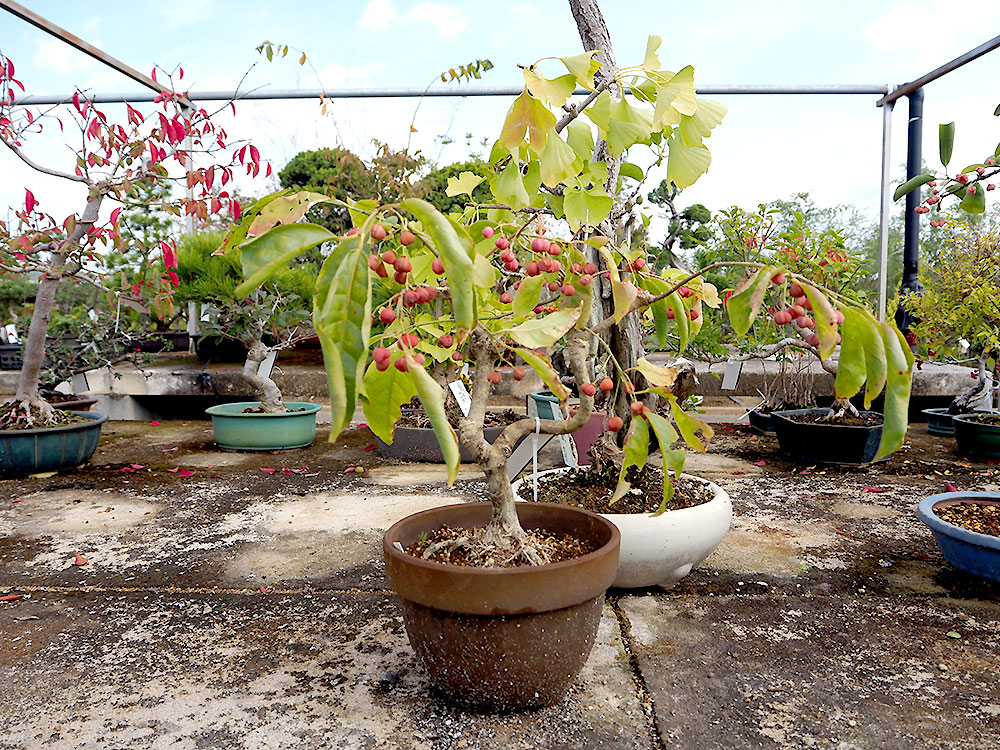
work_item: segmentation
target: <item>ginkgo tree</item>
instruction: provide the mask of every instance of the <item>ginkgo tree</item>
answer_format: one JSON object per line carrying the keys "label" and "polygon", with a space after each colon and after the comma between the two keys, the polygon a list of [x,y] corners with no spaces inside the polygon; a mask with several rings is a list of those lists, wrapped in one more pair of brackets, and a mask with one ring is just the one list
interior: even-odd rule
{"label": "ginkgo tree", "polygon": [[[696,96],[691,68],[676,73],[660,69],[654,36],[641,63],[597,84],[595,51],[567,58],[550,58],[523,68],[525,88],[512,105],[490,155],[492,204],[474,204],[470,194],[483,178],[468,172],[450,181],[449,194],[470,196],[467,208],[446,216],[419,198],[382,206],[370,201],[346,203],[355,226],[343,237],[300,220],[311,207],[329,199],[309,192],[272,194],[252,207],[219,252],[240,246],[246,281],[236,293],[247,294],[307,249],[329,242],[332,246],[318,279],[312,319],[322,344],[330,391],[333,441],[349,423],[360,399],[370,428],[389,443],[402,406],[418,395],[440,442],[450,483],[458,476],[460,439],[484,471],[493,508],[491,524],[463,543],[481,564],[515,560],[534,565],[548,560],[546,547],[519,526],[506,465],[516,443],[530,433],[567,434],[583,426],[593,412],[595,394],[606,382],[595,382],[594,350],[609,363],[634,415],[623,452],[618,497],[628,490],[627,468],[644,464],[651,450],[659,449],[665,478],[663,508],[672,495],[671,477],[682,472],[685,454],[679,442],[704,452],[712,427],[681,407],[687,388],[679,367],[659,367],[640,357],[635,366],[621,367],[601,335],[629,318],[648,317],[661,337],[679,340],[681,349],[701,324],[703,311],[720,304],[714,289],[696,274],[673,269],[658,274],[647,261],[645,250],[609,236],[600,228],[616,203],[605,187],[607,164],[593,157],[603,144],[623,156],[640,146],[650,149],[678,185],[691,185],[711,162],[703,140],[722,116],[722,108]],[[517,380],[529,366],[563,403],[573,395],[550,362],[552,347],[562,347],[580,404],[568,420],[522,419],[506,427],[492,445],[482,435],[488,400],[505,364]],[[745,333],[761,308],[769,284],[786,269],[747,264],[749,279],[729,300],[727,310],[737,332]],[[853,315],[843,343],[857,367],[846,370],[882,390],[874,363],[866,370],[867,347],[854,345],[856,337],[880,336],[877,324]],[[805,287],[823,322],[818,327],[821,354],[828,358],[837,344],[837,322],[823,289],[789,273]],[[443,386],[457,379],[465,365],[471,366],[471,402],[467,413],[449,422]],[[625,161],[616,189],[628,195],[645,177],[641,168]],[[598,279],[610,285],[613,310],[606,316],[595,315]],[[383,308],[373,310],[372,285],[379,278],[395,291]],[[663,400],[663,415],[641,400],[652,393]],[[591,92],[576,104],[568,99],[578,85]],[[567,71],[549,79],[542,72],[543,64]],[[375,319],[386,326],[381,334],[372,334]],[[621,420],[610,419],[608,430],[622,429]],[[610,86],[619,87],[621,100],[610,96]]]}

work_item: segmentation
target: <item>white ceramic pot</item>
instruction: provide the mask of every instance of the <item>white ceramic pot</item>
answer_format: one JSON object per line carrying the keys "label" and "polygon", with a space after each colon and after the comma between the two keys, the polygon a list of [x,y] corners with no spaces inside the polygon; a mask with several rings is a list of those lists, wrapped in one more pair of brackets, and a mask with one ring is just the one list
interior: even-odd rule
{"label": "white ceramic pot", "polygon": [[[732,516],[732,503],[727,493],[719,485],[684,473],[684,478],[705,483],[713,490],[715,496],[711,501],[692,507],[668,511],[654,518],[651,514],[601,514],[615,524],[621,532],[621,547],[618,570],[613,586],[623,588],[635,588],[656,585],[667,589],[688,574],[694,566],[701,562],[718,546],[730,527]],[[567,467],[538,472],[539,477],[570,471]],[[522,484],[532,478],[530,474],[513,484],[515,495]]]}

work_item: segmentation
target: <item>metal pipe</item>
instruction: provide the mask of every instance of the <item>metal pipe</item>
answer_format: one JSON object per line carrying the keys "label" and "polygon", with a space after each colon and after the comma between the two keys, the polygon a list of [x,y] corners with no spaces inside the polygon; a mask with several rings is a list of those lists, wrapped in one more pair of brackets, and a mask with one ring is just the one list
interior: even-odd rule
{"label": "metal pipe", "polygon": [[[516,86],[496,87],[457,87],[449,89],[383,88],[332,89],[256,90],[243,93],[236,91],[193,91],[186,94],[191,101],[270,100],[309,99],[410,98],[518,96],[524,89]],[[806,87],[796,86],[700,86],[698,95],[883,95],[889,88],[885,85],[835,85]],[[96,104],[125,102],[136,103],[153,101],[154,96],[145,92],[129,93],[108,93],[88,95],[88,99]],[[51,105],[66,102],[73,97],[69,95],[36,95],[23,97],[15,101],[15,105]],[[579,87],[574,93],[581,96],[590,92]]]}
{"label": "metal pipe", "polygon": [[[168,92],[169,88],[162,85],[94,46],[86,42],[64,29],[12,0],[0,0],[0,9],[5,10],[84,53],[111,67],[124,75],[149,88],[159,93]],[[67,97],[62,97],[52,103],[67,101],[72,98],[72,94]],[[154,97],[149,97],[148,101]]]}
{"label": "metal pipe", "polygon": [[904,96],[908,96],[929,83],[986,54],[1000,46],[1000,36],[997,36],[921,77],[909,82],[890,92],[878,102],[876,106],[882,106],[887,103],[893,102]]}
{"label": "metal pipe", "polygon": [[891,125],[894,102],[889,101],[883,110],[882,147],[880,213],[878,240],[878,299],[877,314],[879,322],[884,322],[886,318],[887,304],[888,256],[888,240],[891,206]]}
{"label": "metal pipe", "polygon": [[[922,200],[922,189],[916,189],[907,194],[906,198],[904,222],[904,242],[902,264],[902,278],[900,291],[903,296],[909,293],[921,293],[923,288],[919,280],[919,244],[920,216],[914,212]],[[908,99],[907,180],[923,173],[922,153],[924,89],[917,89],[909,94]],[[910,316],[900,307],[896,314],[897,326],[905,333],[909,327]]]}

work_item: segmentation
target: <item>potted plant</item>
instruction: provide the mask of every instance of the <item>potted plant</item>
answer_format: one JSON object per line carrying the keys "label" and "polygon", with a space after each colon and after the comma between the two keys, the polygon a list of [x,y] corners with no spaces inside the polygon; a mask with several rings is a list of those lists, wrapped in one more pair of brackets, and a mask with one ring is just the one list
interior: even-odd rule
{"label": "potted plant", "polygon": [[[603,231],[617,204],[605,188],[607,163],[595,158],[606,146],[619,155],[638,143],[654,145],[676,184],[689,185],[709,166],[703,139],[722,116],[720,106],[696,98],[690,68],[676,73],[661,70],[654,36],[642,63],[601,79],[595,51],[561,59],[568,73],[548,79],[537,64],[524,67],[526,87],[513,104],[491,156],[493,204],[469,203],[462,212],[446,216],[419,198],[386,205],[363,201],[346,204],[355,226],[343,237],[299,220],[311,206],[330,199],[306,192],[262,199],[220,251],[237,245],[258,267],[235,294],[248,294],[297,255],[323,242],[336,243],[319,273],[312,318],[322,344],[330,386],[333,440],[343,431],[363,393],[366,421],[377,430],[389,430],[415,392],[433,425],[452,483],[460,466],[459,436],[484,471],[489,502],[432,509],[398,522],[383,537],[388,579],[402,598],[408,635],[438,688],[456,702],[501,710],[557,701],[586,658],[593,641],[605,591],[617,574],[619,534],[602,516],[557,504],[516,503],[505,465],[516,442],[534,433],[567,434],[579,429],[594,413],[593,349],[613,349],[602,336],[646,314],[668,327],[668,310],[687,321],[697,320],[710,293],[698,274],[655,273],[646,262],[645,251]],[[629,469],[644,466],[650,452],[660,448],[664,475],[662,503],[670,501],[673,477],[681,474],[683,452],[671,446],[680,438],[704,446],[695,432],[711,429],[683,410],[675,388],[683,384],[684,367],[657,367],[644,360],[623,365],[624,354],[612,359],[625,384],[610,395],[626,404],[632,416],[619,471],[618,497],[629,493]],[[484,421],[491,390],[503,379],[497,365],[519,355],[562,403],[572,395],[543,349],[560,345],[580,406],[568,420],[522,419],[505,428],[491,445],[483,436]],[[727,308],[733,327],[743,335],[759,312],[767,286],[785,269],[754,264],[751,277],[730,299]],[[466,363],[472,368],[471,404],[454,426],[449,420],[443,389]],[[809,284],[824,359],[836,348],[838,325],[824,290]],[[397,290],[380,309],[372,308],[373,279],[392,278]],[[468,195],[484,178],[467,172],[449,182],[449,193]],[[565,235],[540,234],[537,218],[540,211],[567,222]],[[593,92],[560,118],[553,113],[579,84]],[[861,314],[845,342],[877,331]],[[658,398],[668,405],[678,428],[643,401]],[[602,288],[608,288],[612,312],[594,315]],[[898,446],[903,430],[885,430],[886,451]],[[642,172],[623,166],[624,179],[641,182]],[[611,96],[619,86],[631,87],[630,100]],[[860,346],[846,349],[854,366],[862,355]],[[375,319],[386,325],[382,335],[371,335]],[[866,378],[863,364],[853,383],[859,389]],[[679,290],[693,286],[701,291],[683,298]]]}
{"label": "potted plant", "polygon": [[[39,394],[39,379],[46,353],[48,329],[56,290],[64,279],[82,280],[110,293],[121,291],[117,283],[107,286],[99,272],[106,250],[122,246],[120,207],[101,217],[105,201],[125,200],[139,180],[162,182],[178,179],[201,194],[176,200],[170,210],[204,218],[228,205],[237,217],[240,209],[224,192],[209,194],[216,173],[226,181],[232,178],[232,168],[220,165],[195,168],[189,148],[197,149],[201,158],[226,149],[225,137],[204,109],[194,109],[168,85],[157,98],[158,112],[149,121],[137,110],[127,105],[125,119],[116,123],[79,91],[67,102],[73,123],[80,128],[81,146],[66,172],[40,165],[33,158],[29,142],[44,125],[55,124],[55,114],[15,105],[15,90],[24,91],[12,61],[0,53],[0,138],[7,152],[36,171],[84,186],[87,194],[83,211],[58,219],[45,212],[32,190],[26,188],[24,205],[14,210],[15,222],[0,224],[5,268],[18,273],[39,275],[38,288],[23,349],[23,365],[14,399],[0,410],[0,471],[14,473],[50,471],[85,463],[96,447],[105,415],[53,409]],[[120,301],[163,315],[170,306],[175,264],[173,247],[164,240],[154,261],[156,272],[132,285],[119,276],[125,288]],[[259,156],[255,148],[248,160],[245,148],[238,157],[259,172]],[[171,174],[165,164],[178,164],[179,170]]]}
{"label": "potted plant", "polygon": [[183,238],[178,251],[178,284],[176,295],[180,301],[193,302],[211,311],[210,320],[201,322],[202,338],[230,344],[238,349],[243,360],[242,377],[259,394],[259,399],[214,405],[206,410],[212,419],[214,437],[218,446],[227,450],[289,450],[310,445],[316,437],[316,415],[322,406],[314,403],[285,401],[270,372],[279,353],[312,334],[307,324],[314,288],[315,266],[307,263],[278,271],[250,295],[238,298],[233,292],[255,269],[252,258],[244,259],[239,247],[231,247],[223,254],[216,254],[225,237],[219,232],[202,232]]}
{"label": "potted plant", "polygon": [[929,527],[945,558],[951,565],[966,572],[995,581],[1000,581],[1000,493],[990,492],[960,492],[954,490],[925,498],[919,503],[918,516]]}

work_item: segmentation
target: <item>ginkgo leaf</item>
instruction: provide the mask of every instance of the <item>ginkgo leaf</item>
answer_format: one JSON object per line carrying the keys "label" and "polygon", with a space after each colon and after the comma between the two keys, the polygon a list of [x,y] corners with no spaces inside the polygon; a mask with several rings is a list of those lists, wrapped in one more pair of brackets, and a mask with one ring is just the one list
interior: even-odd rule
{"label": "ginkgo leaf", "polygon": [[632,106],[623,98],[612,103],[609,108],[609,117],[607,129],[607,140],[613,156],[620,156],[634,144],[647,138],[652,130],[652,115],[650,111]]}
{"label": "ginkgo leaf", "polygon": [[698,103],[693,78],[693,68],[689,66],[674,75],[662,85],[657,86],[653,120],[659,127],[664,128],[679,124],[683,115],[691,116],[695,114]]}
{"label": "ginkgo leaf", "polygon": [[647,46],[644,61],[641,67],[648,71],[659,71],[661,63],[656,53],[662,42],[661,36],[655,35],[649,35],[647,42]]}
{"label": "ginkgo leaf", "polygon": [[561,139],[558,135],[553,133],[547,139],[545,146],[540,154],[540,174],[541,182],[548,186],[553,187],[572,175],[578,174],[582,166],[582,162],[574,150]]}
{"label": "ginkgo leaf", "polygon": [[523,69],[525,83],[530,93],[550,106],[557,107],[562,107],[576,88],[576,79],[573,74],[567,74],[554,79],[547,79],[535,72],[532,67]]}
{"label": "ginkgo leaf", "polygon": [[594,91],[595,85],[594,76],[602,64],[593,57],[599,52],[596,50],[591,50],[575,56],[559,58],[565,65],[570,73],[574,76],[581,86]]}
{"label": "ginkgo leaf", "polygon": [[671,139],[669,146],[668,169],[667,179],[681,189],[688,187],[696,182],[702,175],[706,173],[711,163],[711,155],[708,149],[703,146],[696,147],[686,146],[676,139]]}
{"label": "ginkgo leaf", "polygon": [[566,139],[568,144],[581,159],[588,161],[592,158],[595,146],[593,135],[590,127],[584,122],[578,119],[570,123],[566,129]]}
{"label": "ginkgo leaf", "polygon": [[697,110],[693,116],[682,116],[679,131],[681,141],[688,146],[701,146],[704,138],[710,136],[712,129],[722,122],[723,118],[728,111],[727,106],[715,100],[699,99]]}
{"label": "ginkgo leaf", "polygon": [[486,178],[471,172],[466,171],[460,173],[458,177],[449,177],[447,181],[446,192],[447,196],[452,197],[462,194],[467,194],[471,195],[473,190]]}
{"label": "ginkgo leaf", "polygon": [[516,210],[527,206],[530,199],[525,187],[523,178],[516,160],[511,159],[496,180],[493,191],[496,198],[500,201],[509,205]]}
{"label": "ginkgo leaf", "polygon": [[613,199],[600,188],[592,188],[589,192],[576,187],[565,191],[564,196],[564,210],[566,219],[574,232],[584,225],[597,226],[609,215],[613,205]]}
{"label": "ginkgo leaf", "polygon": [[498,141],[502,146],[515,153],[527,134],[532,149],[539,153],[543,149],[548,131],[555,127],[556,118],[540,100],[533,97],[526,88],[514,101],[509,111]]}

